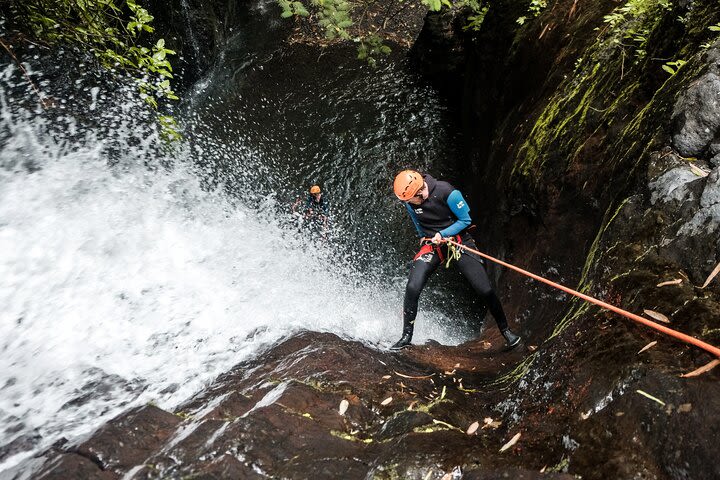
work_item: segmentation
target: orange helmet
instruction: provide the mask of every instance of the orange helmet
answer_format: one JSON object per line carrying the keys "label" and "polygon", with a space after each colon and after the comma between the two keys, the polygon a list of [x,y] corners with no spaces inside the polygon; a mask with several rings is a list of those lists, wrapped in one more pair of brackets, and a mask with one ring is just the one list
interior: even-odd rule
{"label": "orange helmet", "polygon": [[311,185],[310,191],[309,189],[310,194],[317,194],[321,193],[321,190],[319,186],[317,185],[313,185],[312,187]]}
{"label": "orange helmet", "polygon": [[423,177],[419,172],[412,170],[404,170],[395,177],[394,184],[394,194],[402,201],[406,201],[414,197],[419,190],[423,187],[424,183]]}

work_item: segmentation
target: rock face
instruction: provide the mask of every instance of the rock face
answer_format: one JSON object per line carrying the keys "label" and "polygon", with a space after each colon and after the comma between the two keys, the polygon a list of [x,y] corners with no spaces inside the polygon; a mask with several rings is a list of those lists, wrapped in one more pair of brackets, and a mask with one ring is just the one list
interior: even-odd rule
{"label": "rock face", "polygon": [[[715,345],[720,344],[720,285],[716,279],[705,289],[699,288],[720,260],[717,201],[718,165],[720,161],[718,90],[718,42],[708,28],[720,21],[720,7],[713,1],[680,2],[667,11],[651,10],[640,12],[633,22],[614,30],[605,20],[618,3],[561,1],[551,2],[538,18],[517,29],[508,27],[522,12],[511,2],[496,2],[480,33],[464,44],[467,53],[462,110],[468,157],[459,167],[472,179],[465,188],[478,225],[479,244],[492,254],[634,312],[650,309],[668,314],[672,327]],[[515,385],[516,415],[525,421],[538,416],[537,399],[554,412],[566,407],[582,420],[573,419],[548,437],[549,444],[565,435],[567,471],[589,478],[715,478],[719,472],[709,465],[710,448],[701,418],[715,418],[719,404],[703,401],[708,380],[677,379],[677,375],[713,360],[712,356],[647,331],[623,319],[554,293],[520,276],[495,269],[504,299],[526,338],[549,349],[531,357],[525,374]],[[704,410],[697,419],[697,433],[674,434],[678,405],[692,404],[690,419],[699,400]],[[616,47],[629,29],[641,26],[648,32],[644,55]],[[693,443],[703,460],[686,460],[682,451],[667,451],[664,459],[646,460],[663,449],[660,441]],[[659,415],[636,391],[663,393],[667,417]],[[653,58],[682,58],[689,61],[670,78]],[[628,446],[625,452],[607,452],[602,445],[616,441]],[[655,339],[659,345],[638,356],[637,351]],[[647,430],[645,434],[630,433],[641,423]],[[678,25],[678,16],[689,20],[694,26]],[[674,285],[656,286],[674,279]],[[603,466],[592,472],[590,464]],[[636,57],[628,64],[628,52]]]}
{"label": "rock face", "polygon": [[[546,447],[527,432],[537,427],[513,425],[510,418],[491,406],[504,394],[487,388],[488,379],[506,362],[516,362],[523,352],[504,353],[485,349],[477,343],[456,347],[416,347],[396,356],[330,335],[306,332],[267,351],[256,360],[239,365],[172,414],[151,406],[133,409],[108,423],[79,445],[59,447],[48,453],[45,467],[35,474],[38,479],[165,478],[237,478],[350,479],[439,478],[454,471],[463,478],[574,478],[560,473],[538,474]],[[501,446],[520,430],[528,437],[506,452],[497,453]],[[465,432],[476,421],[483,425],[470,435]],[[343,400],[349,405],[342,414],[339,410]],[[499,422],[489,427],[484,418]]]}
{"label": "rock face", "polygon": [[[720,394],[716,374],[699,382],[676,378],[679,361],[665,352],[650,353],[642,364],[629,368],[622,360],[606,361],[598,350],[614,349],[619,358],[633,356],[637,338],[609,335],[573,346],[576,362],[564,363],[549,348],[535,360],[556,371],[555,382],[538,387],[511,374],[499,379],[495,376],[530,353],[524,349],[508,353],[473,342],[456,347],[416,346],[396,356],[327,334],[305,332],[269,350],[257,359],[239,365],[171,414],[150,405],[120,415],[78,445],[60,446],[47,453],[44,467],[35,474],[38,479],[274,478],[313,479],[419,479],[434,478],[493,479],[568,479],[576,477],[558,472],[572,465],[572,472],[587,478],[629,478],[642,473],[647,478],[666,478],[666,472],[681,468],[694,473],[692,478],[712,478],[719,473],[711,440],[716,425],[706,420],[716,413],[717,404],[706,400]],[[561,381],[566,374],[584,379],[566,390]],[[635,392],[640,389],[663,398],[664,406]],[[519,432],[518,443],[501,453],[500,448]],[[615,381],[608,391],[607,375]],[[348,408],[339,412],[344,400]]]}
{"label": "rock face", "polygon": [[673,145],[680,154],[686,157],[699,157],[706,153],[713,158],[717,153],[717,140],[720,134],[720,77],[718,73],[720,69],[720,64],[717,60],[720,55],[720,42],[707,54],[708,66],[708,72],[696,79],[688,89],[681,95],[676,104],[673,113],[673,121],[674,131],[672,137]]}

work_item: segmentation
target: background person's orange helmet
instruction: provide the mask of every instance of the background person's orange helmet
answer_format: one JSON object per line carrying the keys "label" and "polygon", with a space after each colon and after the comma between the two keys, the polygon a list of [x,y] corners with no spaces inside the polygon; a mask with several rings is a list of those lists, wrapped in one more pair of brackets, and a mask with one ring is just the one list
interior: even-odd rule
{"label": "background person's orange helmet", "polygon": [[315,185],[311,186],[309,191],[311,195],[312,194],[317,194],[321,193],[321,190],[319,186],[318,185]]}
{"label": "background person's orange helmet", "polygon": [[394,194],[402,201],[407,201],[415,196],[418,191],[423,187],[424,183],[423,177],[419,172],[412,170],[404,170],[395,177],[394,184]]}

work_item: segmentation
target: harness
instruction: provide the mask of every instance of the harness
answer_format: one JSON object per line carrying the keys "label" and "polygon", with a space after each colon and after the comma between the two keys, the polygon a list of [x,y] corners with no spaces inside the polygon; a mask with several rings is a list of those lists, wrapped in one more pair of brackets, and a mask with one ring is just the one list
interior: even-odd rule
{"label": "harness", "polygon": [[[425,255],[436,253],[439,257],[441,262],[445,262],[445,267],[448,268],[451,262],[459,259],[462,251],[462,249],[451,244],[433,244],[429,239],[423,239],[421,242],[421,248],[414,257],[413,261],[417,260]],[[463,244],[462,239],[460,234],[448,238],[461,245]],[[448,253],[447,258],[443,251],[443,246],[446,246]]]}

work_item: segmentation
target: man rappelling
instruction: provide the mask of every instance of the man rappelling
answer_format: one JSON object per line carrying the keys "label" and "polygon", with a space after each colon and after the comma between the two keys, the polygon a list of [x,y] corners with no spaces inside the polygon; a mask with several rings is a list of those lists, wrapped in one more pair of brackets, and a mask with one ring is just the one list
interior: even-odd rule
{"label": "man rappelling", "polygon": [[322,190],[319,185],[312,185],[309,190],[306,199],[298,198],[292,206],[292,210],[294,214],[299,214],[306,224],[311,225],[320,230],[324,235],[327,231],[329,224],[329,216],[328,205],[323,196]]}
{"label": "man rappelling", "polygon": [[471,223],[470,210],[460,191],[447,182],[438,180],[427,174],[422,175],[415,170],[406,170],[399,173],[394,179],[394,192],[398,199],[404,203],[420,237],[426,239],[414,258],[409,274],[404,298],[402,338],[390,348],[397,351],[410,345],[417,313],[419,297],[428,279],[441,262],[445,261],[449,255],[455,257],[458,268],[484,302],[494,319],[509,348],[517,346],[522,339],[510,330],[501,304],[491,284],[483,265],[483,260],[465,249],[457,250],[449,246],[443,239],[452,238],[455,242],[476,249],[474,241],[468,232]]}

